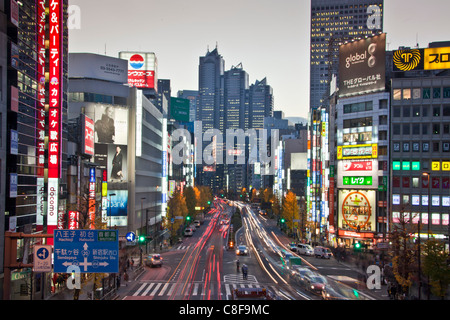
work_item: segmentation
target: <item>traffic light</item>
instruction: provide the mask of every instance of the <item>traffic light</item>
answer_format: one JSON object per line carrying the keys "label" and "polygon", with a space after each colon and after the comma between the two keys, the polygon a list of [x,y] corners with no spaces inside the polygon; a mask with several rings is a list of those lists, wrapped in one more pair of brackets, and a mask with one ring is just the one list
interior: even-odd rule
{"label": "traffic light", "polygon": [[187,215],[186,220],[188,223],[191,219],[191,217],[189,216],[188,217]]}
{"label": "traffic light", "polygon": [[361,249],[361,243],[357,242],[355,244],[354,242],[353,248],[354,246],[354,251],[360,251]]}
{"label": "traffic light", "polygon": [[281,223],[285,223],[285,219],[283,218],[281,218],[280,221]]}
{"label": "traffic light", "polygon": [[142,235],[140,235],[139,238],[139,243],[144,243],[146,240],[146,236]]}

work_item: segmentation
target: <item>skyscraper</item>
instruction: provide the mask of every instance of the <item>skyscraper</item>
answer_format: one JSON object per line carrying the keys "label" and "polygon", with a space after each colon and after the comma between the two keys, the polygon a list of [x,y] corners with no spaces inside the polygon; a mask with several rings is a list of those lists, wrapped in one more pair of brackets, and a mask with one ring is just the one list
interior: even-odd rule
{"label": "skyscraper", "polygon": [[352,40],[375,34],[383,30],[383,0],[311,0],[311,23],[310,46],[311,51],[310,60],[310,108],[316,108],[322,105],[329,95],[329,86],[332,75],[337,74],[338,66],[338,60],[339,44]]}
{"label": "skyscraper", "polygon": [[249,113],[248,128],[261,129],[264,127],[264,118],[273,116],[273,90],[271,86],[267,84],[267,80],[265,77],[262,81],[257,81],[250,86],[249,93]]}
{"label": "skyscraper", "polygon": [[215,128],[223,130],[223,123],[220,119],[221,112],[223,113],[223,83],[222,85],[224,70],[224,59],[218,52],[217,47],[212,51],[208,51],[206,55],[200,58],[199,71],[199,96],[196,120],[202,121],[203,131]]}

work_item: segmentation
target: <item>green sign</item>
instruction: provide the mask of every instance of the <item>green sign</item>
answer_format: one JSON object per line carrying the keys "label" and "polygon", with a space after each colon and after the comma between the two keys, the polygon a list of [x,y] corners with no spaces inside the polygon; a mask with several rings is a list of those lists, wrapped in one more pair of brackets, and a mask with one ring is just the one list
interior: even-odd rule
{"label": "green sign", "polygon": [[302,265],[301,258],[297,257],[291,257],[289,260],[290,266],[295,265]]}
{"label": "green sign", "polygon": [[353,176],[346,176],[344,177],[343,178],[343,185],[372,185],[372,177],[370,176],[359,176],[361,177]]}
{"label": "green sign", "polygon": [[408,161],[403,161],[402,164],[402,170],[408,171],[409,169],[410,171],[411,165],[410,167],[410,162]]}
{"label": "green sign", "polygon": [[401,165],[400,161],[395,161],[392,163],[393,169],[394,170],[399,170],[401,169]]}
{"label": "green sign", "polygon": [[98,233],[98,241],[113,241],[113,242],[117,241],[117,234],[115,230],[99,230]]}
{"label": "green sign", "polygon": [[420,162],[416,161],[414,162],[412,162],[412,170],[415,171],[419,171],[420,169]]}
{"label": "green sign", "polygon": [[190,100],[186,99],[178,98],[171,97],[170,113],[171,119],[184,122],[189,122],[190,106]]}

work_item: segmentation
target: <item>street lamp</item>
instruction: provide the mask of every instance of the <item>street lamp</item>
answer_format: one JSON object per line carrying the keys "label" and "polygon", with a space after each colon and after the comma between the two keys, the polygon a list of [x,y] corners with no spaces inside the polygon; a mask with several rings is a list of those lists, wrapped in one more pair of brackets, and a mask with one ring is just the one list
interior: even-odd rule
{"label": "street lamp", "polygon": [[110,197],[109,204],[109,229],[111,229],[111,221],[112,211],[111,204],[112,206],[111,198],[112,196],[116,196],[116,194],[114,193],[112,193],[108,196]]}

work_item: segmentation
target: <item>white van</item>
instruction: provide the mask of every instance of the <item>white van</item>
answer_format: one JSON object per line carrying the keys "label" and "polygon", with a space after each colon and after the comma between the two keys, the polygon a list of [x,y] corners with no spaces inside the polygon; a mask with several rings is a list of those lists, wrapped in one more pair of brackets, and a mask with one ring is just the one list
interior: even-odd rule
{"label": "white van", "polygon": [[193,234],[193,230],[190,228],[186,228],[184,232],[184,236],[192,236]]}
{"label": "white van", "polygon": [[312,256],[314,255],[314,251],[312,247],[310,245],[306,244],[298,244],[297,247],[297,252],[300,254],[305,255]]}
{"label": "white van", "polygon": [[328,248],[319,246],[315,246],[317,247],[314,247],[314,254],[316,258],[325,258],[330,259],[332,255],[331,250]]}

